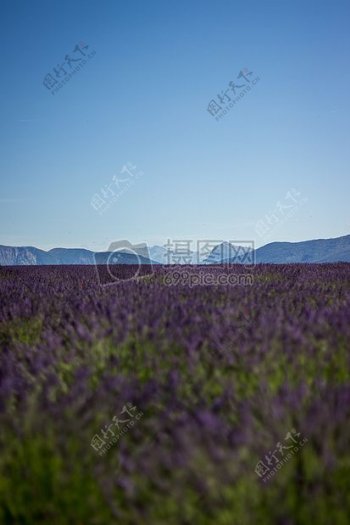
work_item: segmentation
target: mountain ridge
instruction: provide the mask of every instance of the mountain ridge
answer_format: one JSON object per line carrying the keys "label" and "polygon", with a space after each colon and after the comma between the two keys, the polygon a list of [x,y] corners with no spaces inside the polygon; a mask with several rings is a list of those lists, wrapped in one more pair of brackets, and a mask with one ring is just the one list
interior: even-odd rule
{"label": "mountain ridge", "polygon": [[[267,244],[257,249],[252,252],[255,263],[274,263],[278,264],[297,263],[317,263],[350,262],[350,234],[344,236],[326,239],[316,239],[296,242],[276,241]],[[104,264],[110,261],[111,251],[96,252],[83,248],[54,248],[47,251],[31,246],[16,247],[0,245],[0,266],[47,265],[79,264],[83,265]],[[164,260],[164,247],[154,246],[149,249],[150,257],[148,258],[140,254],[134,255],[121,251],[118,256],[118,264],[162,264],[162,261],[157,260],[157,254]],[[227,247],[229,243],[225,242],[215,246],[209,256],[203,263],[209,264],[234,263],[244,263],[244,258],[236,259],[218,258],[219,248],[223,243]],[[228,253],[224,249],[223,254]]]}

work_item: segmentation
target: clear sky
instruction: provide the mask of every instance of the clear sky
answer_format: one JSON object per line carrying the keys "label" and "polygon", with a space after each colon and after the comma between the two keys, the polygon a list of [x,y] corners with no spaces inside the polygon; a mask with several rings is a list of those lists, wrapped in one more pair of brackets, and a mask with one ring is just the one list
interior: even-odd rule
{"label": "clear sky", "polygon": [[[111,241],[126,238],[133,242],[161,243],[167,239],[255,240],[257,246],[276,240],[294,241],[350,234],[349,196],[350,136],[349,110],[350,4],[348,0],[254,0],[139,0],[135,1],[103,0],[1,0],[0,33],[2,55],[0,169],[0,243],[17,246],[32,245],[46,249],[62,245],[105,250]],[[244,68],[260,79],[218,122],[207,110],[210,100],[223,96],[222,107],[228,104],[229,84],[249,84],[237,75]],[[59,64],[69,71],[66,55],[80,63],[79,58],[95,50],[95,54],[54,96],[42,82],[49,72],[56,83],[65,73],[52,71]],[[103,193],[106,206],[98,211],[90,203]],[[78,42],[85,42],[89,47],[72,52]],[[130,174],[121,169],[130,162]]]}

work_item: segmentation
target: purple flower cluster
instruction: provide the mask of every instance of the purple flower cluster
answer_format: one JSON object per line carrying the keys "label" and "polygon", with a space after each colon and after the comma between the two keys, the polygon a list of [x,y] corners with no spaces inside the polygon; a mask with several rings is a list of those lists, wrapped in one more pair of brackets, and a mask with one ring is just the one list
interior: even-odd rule
{"label": "purple flower cluster", "polygon": [[[350,514],[348,488],[350,477],[350,264],[327,264],[323,265],[257,265],[249,270],[254,278],[250,285],[210,285],[181,282],[169,287],[166,276],[175,268],[158,266],[151,275],[101,287],[94,266],[10,267],[0,268],[0,420],[1,430],[0,493],[0,523],[42,524],[164,524],[196,523],[210,525],[266,523],[273,524],[345,524]],[[266,485],[254,471],[258,463],[291,428],[307,437],[307,444],[285,464]],[[102,458],[89,446],[98,429],[104,428],[130,403],[144,415]],[[213,283],[221,272],[240,273],[240,267],[200,266],[200,271],[214,274]],[[120,276],[131,271],[120,267]],[[199,272],[195,266],[187,272]]]}

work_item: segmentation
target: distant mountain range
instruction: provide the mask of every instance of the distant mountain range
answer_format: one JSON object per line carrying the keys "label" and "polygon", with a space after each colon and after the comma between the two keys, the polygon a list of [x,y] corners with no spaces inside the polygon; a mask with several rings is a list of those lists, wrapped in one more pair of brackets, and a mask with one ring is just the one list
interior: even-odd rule
{"label": "distant mountain range", "polygon": [[[242,247],[242,248],[256,264],[263,263],[287,264],[290,263],[321,263],[344,262],[350,262],[350,235],[328,239],[322,239],[298,242],[273,242],[259,248],[249,254],[249,249]],[[217,263],[230,262],[244,262],[244,254],[240,253],[235,246],[236,252],[232,250],[237,256],[225,258]]]}
{"label": "distant mountain range", "polygon": [[156,261],[153,261],[141,255],[137,255],[133,253],[127,253],[119,252],[116,254],[112,252],[98,252],[96,253],[86,249],[66,248],[55,248],[49,251],[45,251],[32,247],[10,247],[0,245],[0,266],[23,265],[88,265],[114,263],[115,264],[160,264]]}
{"label": "distant mountain range", "polygon": [[257,249],[255,253],[257,263],[322,263],[345,262],[350,262],[350,235],[335,238],[313,240],[293,243],[289,242],[274,242]]}
{"label": "distant mountain range", "polygon": [[[200,258],[192,251],[188,262],[194,263],[200,260],[202,264],[219,264],[224,262],[239,263],[246,263],[253,260],[257,263],[317,263],[350,262],[350,235],[335,238],[314,240],[293,243],[289,242],[272,242],[254,251],[246,247],[233,246],[228,243],[219,244],[212,249],[208,256]],[[96,253],[86,249],[72,248],[56,248],[46,251],[33,247],[12,247],[0,245],[0,265],[4,266],[19,265],[60,265],[65,264],[77,265],[106,264],[107,262],[121,264],[164,264],[175,262],[173,256],[169,257],[167,249],[160,246],[153,246],[147,252],[142,244],[142,251],[131,252],[119,250],[114,253],[110,251]]]}

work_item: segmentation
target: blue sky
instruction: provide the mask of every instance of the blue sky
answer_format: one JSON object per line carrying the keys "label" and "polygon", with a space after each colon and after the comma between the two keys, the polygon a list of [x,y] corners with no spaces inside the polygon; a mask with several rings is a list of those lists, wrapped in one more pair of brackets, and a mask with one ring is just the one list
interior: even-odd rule
{"label": "blue sky", "polygon": [[[1,3],[2,76],[0,162],[1,183],[0,202],[0,244],[33,245],[46,249],[56,246],[74,246],[105,250],[112,241],[126,238],[133,242],[163,243],[168,239],[254,240],[257,246],[276,240],[296,241],[314,238],[334,237],[350,233],[349,198],[350,183],[349,110],[350,3],[346,1],[258,1],[188,0],[166,1],[96,1],[8,0]],[[218,121],[207,111],[208,103],[228,87],[244,67],[261,80]],[[68,56],[81,57],[73,48],[82,41],[97,53],[54,96],[43,84],[44,77]],[[108,185],[115,192],[114,201],[105,195],[107,207],[101,214],[91,206],[91,199]],[[129,175],[119,173],[129,161],[134,167]],[[113,175],[125,191],[118,197]],[[294,200],[286,196],[291,190]]]}

